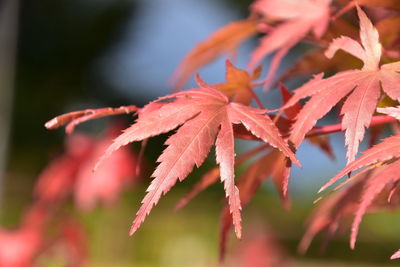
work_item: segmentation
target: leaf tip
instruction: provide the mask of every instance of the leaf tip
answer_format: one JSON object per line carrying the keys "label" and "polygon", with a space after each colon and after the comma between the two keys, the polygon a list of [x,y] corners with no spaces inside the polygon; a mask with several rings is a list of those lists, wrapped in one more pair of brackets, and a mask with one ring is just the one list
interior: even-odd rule
{"label": "leaf tip", "polygon": [[137,231],[137,227],[132,226],[129,232],[129,236],[133,236],[136,231]]}
{"label": "leaf tip", "polygon": [[229,59],[226,59],[225,62],[227,70],[229,68],[230,68],[234,67],[232,63]]}
{"label": "leaf tip", "polygon": [[57,129],[59,127],[59,123],[57,117],[54,118],[48,121],[44,124],[45,128],[49,130]]}
{"label": "leaf tip", "polygon": [[241,226],[236,227],[235,225],[235,233],[238,240],[239,238],[239,241],[242,237],[242,231]]}
{"label": "leaf tip", "polygon": [[197,84],[201,87],[206,87],[208,86],[205,81],[201,78],[199,73],[196,73],[196,75],[195,79]]}
{"label": "leaf tip", "polygon": [[398,259],[400,258],[400,250],[399,250],[393,254],[390,258],[391,260]]}
{"label": "leaf tip", "polygon": [[321,187],[317,192],[319,194],[327,188],[327,185],[325,185]]}

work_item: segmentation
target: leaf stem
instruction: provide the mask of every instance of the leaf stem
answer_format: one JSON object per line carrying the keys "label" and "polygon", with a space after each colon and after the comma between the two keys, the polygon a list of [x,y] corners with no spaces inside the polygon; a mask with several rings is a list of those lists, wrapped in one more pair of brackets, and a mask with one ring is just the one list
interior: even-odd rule
{"label": "leaf stem", "polygon": [[[319,127],[315,127],[306,134],[306,137],[311,137],[323,135],[337,132],[342,131],[342,124],[340,123],[338,124],[330,125]],[[370,126],[372,126],[384,124],[392,122],[394,122],[397,120],[393,117],[383,115],[385,116],[374,116],[371,121]]]}

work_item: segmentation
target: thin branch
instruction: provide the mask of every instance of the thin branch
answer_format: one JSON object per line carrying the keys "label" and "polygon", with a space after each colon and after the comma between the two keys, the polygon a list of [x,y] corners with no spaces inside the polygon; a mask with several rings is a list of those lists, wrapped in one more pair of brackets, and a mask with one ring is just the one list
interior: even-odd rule
{"label": "thin branch", "polygon": [[[310,137],[324,135],[328,134],[342,131],[342,124],[340,123],[338,124],[330,125],[319,127],[315,127],[307,133],[306,137]],[[374,116],[371,121],[370,126],[379,125],[394,122],[397,120],[393,117],[389,116]]]}
{"label": "thin branch", "polygon": [[[306,134],[306,138],[311,137],[319,136],[328,134],[342,131],[342,124],[341,123],[319,127],[315,127]],[[397,121],[398,120],[390,116],[374,116],[371,121],[370,126],[380,125],[389,123]],[[235,137],[238,138],[246,140],[255,140],[260,141],[260,139],[250,134],[242,133],[235,133]],[[283,137],[289,137],[289,134],[285,134],[287,135],[283,135]]]}
{"label": "thin branch", "polygon": [[336,14],[331,17],[331,20],[334,21],[350,10],[356,6],[357,2],[358,1],[352,1],[350,2],[336,13]]}

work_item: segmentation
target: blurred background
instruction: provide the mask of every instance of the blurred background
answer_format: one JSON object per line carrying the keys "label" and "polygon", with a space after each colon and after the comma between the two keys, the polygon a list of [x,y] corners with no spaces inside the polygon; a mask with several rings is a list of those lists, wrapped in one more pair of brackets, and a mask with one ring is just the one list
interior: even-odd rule
{"label": "blurred background", "polygon": [[[214,31],[227,23],[246,17],[250,0],[154,0],[150,1],[118,0],[50,0],[34,1],[2,0],[0,4],[0,226],[12,229],[17,226],[25,209],[32,200],[33,184],[49,160],[62,153],[65,134],[63,130],[49,131],[44,128],[44,123],[56,115],[75,110],[135,104],[141,106],[157,97],[172,92],[167,82],[173,71],[188,51]],[[210,187],[180,211],[172,210],[175,204],[204,172],[214,165],[213,157],[183,183],[179,183],[160,202],[138,232],[132,237],[128,237],[128,230],[149,182],[149,178],[165,136],[151,141],[146,152],[146,174],[141,183],[125,192],[118,203],[111,207],[100,207],[89,213],[72,212],[83,223],[88,243],[88,266],[218,266],[218,238],[220,212],[223,207],[223,188],[220,184]],[[307,254],[299,255],[295,250],[304,231],[304,224],[313,207],[317,189],[345,165],[342,134],[332,134],[332,142],[337,160],[332,161],[313,146],[302,145],[298,153],[303,169],[294,168],[290,188],[293,201],[292,209],[288,212],[284,210],[271,183],[266,183],[243,213],[244,241],[237,241],[232,234],[228,249],[228,262],[254,233],[265,233],[279,241],[281,255],[295,266],[378,266],[399,264],[388,259],[400,243],[400,228],[393,222],[398,221],[400,214],[382,212],[364,217],[356,250],[351,252],[348,243],[349,231],[345,231],[331,241],[326,251],[320,252],[320,239],[315,240]],[[210,83],[222,82],[225,70],[224,64],[225,58],[221,59],[199,71],[204,80]],[[236,65],[244,69],[250,51],[256,44],[254,39],[240,47]],[[76,130],[97,135],[105,126],[106,118],[79,126]],[[274,91],[267,97],[259,92],[270,108],[280,102],[279,94]],[[307,48],[300,46],[291,54],[292,58]],[[43,266],[59,266],[56,262],[43,260]],[[246,148],[247,143],[238,143],[239,150]],[[134,120],[129,116],[123,116],[128,123]],[[292,88],[301,81],[289,83]],[[195,87],[193,80],[187,88]],[[286,60],[282,68],[292,61]]]}

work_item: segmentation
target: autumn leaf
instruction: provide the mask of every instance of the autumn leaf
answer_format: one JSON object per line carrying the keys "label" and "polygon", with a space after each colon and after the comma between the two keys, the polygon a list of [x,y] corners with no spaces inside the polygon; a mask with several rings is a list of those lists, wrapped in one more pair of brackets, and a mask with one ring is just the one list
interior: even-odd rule
{"label": "autumn leaf", "polygon": [[52,258],[59,256],[58,260],[62,259],[62,266],[82,266],[86,259],[86,244],[82,227],[76,221],[72,220],[69,216],[55,216],[56,212],[59,215],[59,211],[43,203],[34,202],[24,213],[19,225],[16,229],[10,230],[4,228],[0,228],[0,266],[5,267],[21,267],[38,266],[42,264],[44,259]]}
{"label": "autumn leaf", "polygon": [[[263,145],[257,147],[239,156],[237,161],[235,163],[235,167],[237,167],[252,157],[262,152],[268,152],[266,156],[259,159],[249,165],[239,179],[239,181],[253,181],[254,179],[253,175],[257,174],[258,179],[265,179],[271,176],[284,204],[287,208],[289,205],[287,193],[288,187],[288,178],[290,166],[287,161],[286,158],[275,151],[268,151],[271,147]],[[216,182],[219,177],[219,172],[218,168],[214,168],[206,173],[178,203],[175,208],[180,209],[199,193]],[[279,117],[276,124],[282,135],[287,136],[291,124],[302,107],[300,103],[297,104],[289,108],[284,111],[287,118]],[[307,139],[313,145],[318,147],[331,158],[334,159],[334,155],[331,147],[329,143],[329,136],[315,136]],[[284,104],[290,99],[292,95],[284,85],[280,82],[279,86],[281,90],[282,100]],[[235,133],[241,132],[241,129],[236,128]],[[245,190],[242,195],[248,195]],[[240,191],[241,182],[239,184],[239,189]],[[257,169],[252,171],[250,171],[251,169]],[[258,165],[261,169],[259,171]],[[248,194],[251,196],[254,194]]]}
{"label": "autumn leaf", "polygon": [[251,82],[259,77],[261,73],[261,67],[255,69],[251,74],[234,66],[229,60],[226,60],[226,82],[213,85],[216,88],[222,92],[232,101],[246,105],[249,105],[254,96],[253,90]]}
{"label": "autumn leaf", "polygon": [[[362,218],[377,196],[386,188],[391,186],[392,188],[389,192],[394,192],[400,180],[400,163],[399,159],[400,155],[399,151],[400,143],[400,136],[396,135],[385,139],[379,144],[365,151],[362,156],[349,164],[341,171],[320,189],[320,192],[340,179],[340,178],[349,173],[368,166],[375,167],[376,171],[368,177],[365,177],[363,183],[363,190],[361,193],[360,201],[355,210],[355,217],[352,225],[352,229],[350,241],[351,248],[354,248],[359,228]],[[388,108],[379,108],[378,111],[398,118],[399,109],[390,107]],[[391,200],[392,193],[389,193],[388,201]]]}
{"label": "autumn leaf", "polygon": [[[300,242],[298,247],[299,253],[305,253],[309,247],[312,241],[317,234],[325,230],[327,234],[324,241],[325,245],[328,240],[333,236],[338,229],[340,222],[346,217],[354,213],[359,196],[362,189],[363,181],[359,179],[349,186],[331,196],[326,199],[315,208],[307,222],[307,229]],[[364,178],[363,176],[358,178]]]}
{"label": "autumn leaf", "polygon": [[[288,191],[290,171],[291,167],[292,167],[291,162],[286,159],[280,158],[276,164],[276,165],[281,167],[279,174],[274,181],[282,199],[285,205],[288,206],[287,202],[288,195]],[[329,137],[325,136],[314,136],[307,139],[311,144],[318,147],[332,159],[335,158],[331,147],[329,141]],[[289,120],[290,123],[291,128],[299,113],[302,109],[302,105],[299,103],[295,103],[295,104],[284,110],[283,111]],[[281,91],[282,97],[282,102],[284,106],[291,99],[293,95],[286,87],[283,83],[278,83],[279,87]],[[288,136],[288,131],[284,133]]]}
{"label": "autumn leaf", "polygon": [[86,211],[93,210],[98,203],[109,205],[116,203],[121,193],[125,187],[131,184],[136,176],[136,156],[126,148],[119,150],[115,153],[103,164],[99,168],[96,172],[93,172],[93,167],[99,158],[104,152],[111,142],[119,132],[117,127],[111,127],[106,135],[101,139],[96,141],[94,146],[89,156],[80,162],[79,170],[76,174],[75,183],[73,187],[74,199],[79,210]]}
{"label": "autumn leaf", "polygon": [[380,113],[386,114],[397,119],[398,120],[400,120],[400,106],[396,106],[398,107],[393,107],[379,108],[376,110]]}
{"label": "autumn leaf", "polygon": [[398,161],[373,169],[368,169],[353,176],[346,183],[346,187],[340,185],[340,191],[328,196],[316,209],[311,216],[308,223],[307,229],[299,245],[299,251],[303,253],[307,250],[314,236],[320,232],[326,231],[325,245],[338,229],[341,223],[348,221],[346,219],[355,215],[351,227],[350,247],[354,249],[356,238],[361,220],[365,213],[379,211],[385,209],[397,208],[399,201],[397,197],[394,201],[391,192],[400,179],[400,176],[396,175],[400,167],[400,161]]}
{"label": "autumn leaf", "polygon": [[228,200],[233,219],[236,235],[241,237],[241,218],[240,213],[241,207],[238,190],[234,183],[234,134],[232,124],[243,124],[245,128],[257,137],[282,151],[287,156],[297,164],[299,163],[285,141],[281,137],[279,131],[268,116],[264,115],[265,111],[236,103],[230,103],[224,94],[204,83],[198,76],[197,79],[200,89],[195,89],[170,95],[159,99],[159,101],[170,101],[158,109],[152,111],[144,116],[139,116],[135,124],[127,129],[118,137],[114,141],[106,151],[99,163],[121,147],[129,143],[142,140],[159,134],[168,132],[179,127],[176,133],[169,137],[165,143],[168,146],[157,160],[160,163],[152,175],[153,179],[148,189],[145,197],[134,221],[130,233],[131,235],[138,229],[155,204],[157,204],[161,196],[166,193],[174,186],[178,179],[182,181],[192,170],[195,164],[198,168],[205,159],[215,139],[217,162],[220,166],[220,174]]}
{"label": "autumn leaf", "polygon": [[122,189],[135,177],[136,160],[132,153],[126,149],[122,149],[113,154],[100,168],[98,172],[93,172],[93,167],[98,159],[103,153],[115,136],[116,127],[114,126],[109,129],[107,134],[102,139],[96,140],[84,134],[75,134],[68,137],[66,141],[66,150],[64,154],[52,160],[39,176],[34,192],[35,197],[39,202],[48,203],[58,203],[73,194],[78,209],[87,211],[93,209],[98,202],[103,202],[106,204],[114,203],[118,198]]}
{"label": "autumn leaf", "polygon": [[257,33],[256,22],[252,20],[247,19],[245,20],[235,21],[221,28],[215,32],[205,40],[200,43],[189,53],[185,57],[174,72],[170,80],[170,81],[173,86],[175,92],[181,90],[187,81],[198,69],[214,60],[225,53],[227,54],[234,55],[239,45],[246,40]]}
{"label": "autumn leaf", "polygon": [[400,157],[400,135],[396,135],[385,139],[380,143],[369,149],[364,152],[362,156],[358,158],[354,161],[350,163],[342,170],[335,176],[327,182],[324,186],[320,188],[319,192],[321,192],[347,174],[357,170],[361,168],[382,162],[384,162]]}
{"label": "autumn leaf", "polygon": [[251,6],[251,10],[266,17],[278,20],[283,21],[271,30],[261,39],[260,44],[253,52],[248,65],[248,69],[252,70],[259,64],[264,57],[276,51],[276,53],[272,59],[267,76],[265,80],[265,89],[268,88],[283,57],[287,54],[290,49],[298,43],[299,43],[311,30],[318,39],[325,33],[329,20],[329,7],[331,0],[314,1],[310,0],[305,0],[301,1],[295,0],[286,0],[282,1],[268,0],[258,0]]}
{"label": "autumn leaf", "polygon": [[391,260],[396,259],[400,258],[400,248],[397,252],[392,255],[390,259],[393,259]]}
{"label": "autumn leaf", "polygon": [[[250,201],[251,201],[263,182],[270,177],[274,183],[276,188],[280,195],[283,203],[287,208],[290,204],[288,199],[284,192],[284,187],[283,183],[285,175],[285,171],[286,163],[284,155],[275,149],[270,151],[248,166],[243,174],[238,178],[238,186],[240,194],[240,200],[243,207],[247,206]],[[223,259],[225,255],[226,246],[228,239],[228,234],[230,230],[232,222],[232,217],[229,212],[229,207],[226,207],[222,212],[221,216],[220,239],[220,259]]]}
{"label": "autumn leaf", "polygon": [[348,163],[354,160],[358,150],[359,142],[363,139],[365,131],[365,127],[369,127],[370,122],[379,98],[381,94],[381,85],[384,92],[393,99],[400,100],[400,89],[398,85],[400,78],[398,71],[400,70],[400,62],[383,65],[379,67],[379,63],[381,55],[381,46],[378,33],[363,11],[357,6],[358,13],[360,20],[360,32],[361,44],[348,37],[341,37],[334,40],[326,51],[327,57],[332,57],[339,48],[363,61],[364,65],[361,70],[351,70],[340,72],[329,78],[322,79],[322,74],[315,76],[315,78],[296,90],[294,95],[291,99],[282,109],[285,109],[293,105],[303,98],[311,97],[299,114],[296,121],[293,126],[290,139],[297,148],[300,145],[306,134],[316,123],[321,118],[327,113],[342,99],[347,96],[341,111],[343,116],[342,125],[342,129],[346,131],[345,138],[345,142],[348,149],[347,153]]}
{"label": "autumn leaf", "polygon": [[356,210],[355,217],[352,225],[351,232],[350,245],[352,249],[354,249],[357,236],[359,228],[362,218],[366,212],[368,207],[372,204],[374,199],[379,195],[386,186],[397,183],[400,179],[399,170],[400,172],[400,161],[398,160],[394,162],[385,166],[379,168],[379,172],[370,178],[366,181],[360,202]]}
{"label": "autumn leaf", "polygon": [[32,266],[33,262],[42,248],[43,244],[42,232],[38,229],[29,227],[23,227],[19,229],[14,231],[7,231],[0,228],[0,266],[14,266],[18,267],[27,266]]}
{"label": "autumn leaf", "polygon": [[0,266],[20,267],[29,266],[33,266],[34,261],[43,250],[46,241],[44,237],[43,237],[46,224],[48,223],[49,215],[46,209],[42,206],[33,204],[23,214],[19,227],[12,230],[0,227]]}
{"label": "autumn leaf", "polygon": [[79,170],[81,163],[91,154],[94,145],[92,140],[83,134],[77,134],[70,137],[66,140],[66,150],[64,154],[51,161],[42,171],[39,175],[38,180],[34,189],[34,196],[38,201],[48,203],[55,203],[66,198],[71,192],[76,181],[76,176]]}

